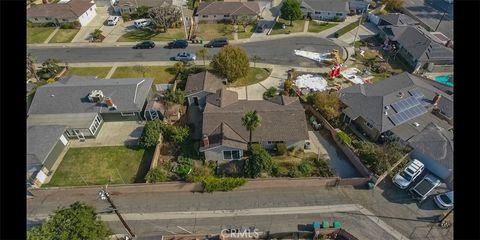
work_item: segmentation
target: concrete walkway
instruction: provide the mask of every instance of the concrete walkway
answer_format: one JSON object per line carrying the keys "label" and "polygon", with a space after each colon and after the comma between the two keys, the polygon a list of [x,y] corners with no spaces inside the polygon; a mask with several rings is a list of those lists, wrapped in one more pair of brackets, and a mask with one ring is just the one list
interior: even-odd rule
{"label": "concrete walkway", "polygon": [[303,32],[306,33],[308,32],[308,29],[310,21],[305,21],[304,24]]}
{"label": "concrete walkway", "polygon": [[115,63],[108,73],[105,78],[106,79],[110,79],[113,74],[117,68],[118,67]]}
{"label": "concrete walkway", "polygon": [[48,44],[49,42],[59,30],[61,28],[57,27],[49,36],[43,43],[44,44]]}

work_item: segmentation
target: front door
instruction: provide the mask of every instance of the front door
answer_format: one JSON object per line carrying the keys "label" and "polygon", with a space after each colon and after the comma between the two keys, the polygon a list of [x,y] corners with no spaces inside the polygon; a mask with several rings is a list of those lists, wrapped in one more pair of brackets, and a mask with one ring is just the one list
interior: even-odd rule
{"label": "front door", "polygon": [[196,106],[200,105],[199,104],[199,100],[198,97],[193,97],[195,107]]}

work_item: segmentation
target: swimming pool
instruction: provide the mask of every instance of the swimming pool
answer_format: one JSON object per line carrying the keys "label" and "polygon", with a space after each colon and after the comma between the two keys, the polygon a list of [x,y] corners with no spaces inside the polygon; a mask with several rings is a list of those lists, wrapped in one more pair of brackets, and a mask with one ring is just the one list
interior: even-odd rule
{"label": "swimming pool", "polygon": [[436,81],[449,86],[453,87],[453,81],[450,80],[450,76],[444,75],[439,75],[441,76],[437,76],[433,79]]}

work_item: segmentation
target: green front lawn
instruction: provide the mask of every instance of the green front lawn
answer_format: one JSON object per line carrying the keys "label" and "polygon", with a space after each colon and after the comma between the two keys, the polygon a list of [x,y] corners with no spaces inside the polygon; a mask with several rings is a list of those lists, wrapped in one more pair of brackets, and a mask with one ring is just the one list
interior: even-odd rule
{"label": "green front lawn", "polygon": [[216,38],[225,37],[229,39],[229,40],[233,40],[233,25],[229,24],[205,23],[203,24],[198,24],[197,36],[199,39],[206,40],[211,40]]}
{"label": "green front lawn", "polygon": [[245,31],[243,31],[243,26],[238,26],[239,31],[238,34],[238,39],[250,38],[254,32],[255,28],[253,27],[255,26],[249,25],[245,28]]}
{"label": "green front lawn", "polygon": [[[304,24],[305,24],[305,20],[295,20],[291,23],[293,23],[293,26],[290,26],[290,22],[291,21],[280,18],[279,18],[277,22],[275,24],[272,31],[271,30],[271,35],[280,34],[284,34],[289,32],[290,31],[291,33],[296,32],[303,32]],[[283,24],[285,24],[286,28],[284,29],[282,28]]]}
{"label": "green front lawn", "polygon": [[310,21],[308,28],[308,31],[311,32],[319,33],[320,32],[333,27],[339,24],[335,23],[323,22]]}
{"label": "green front lawn", "polygon": [[43,186],[69,186],[92,185],[102,185],[108,183],[110,178],[112,184],[126,184],[140,182],[144,182],[144,177],[149,167],[152,156],[152,151],[146,151],[143,149],[135,149],[122,146],[116,146],[114,147],[97,147],[75,148],[69,149],[64,158],[55,172],[50,182]]}
{"label": "green front lawn", "polygon": [[[175,77],[174,70],[172,66],[147,66],[148,70],[145,74],[145,77],[154,78],[154,84],[167,83],[171,83]],[[118,67],[110,78],[135,78],[142,77],[142,73],[135,71],[132,65],[127,67]]]}
{"label": "green front lawn", "polygon": [[135,42],[144,40],[161,41],[170,41],[176,39],[185,39],[185,32],[183,26],[182,27],[176,28],[172,28],[168,29],[168,31],[164,33],[157,33],[149,29],[138,29],[127,33],[120,37],[117,41],[120,42]]}
{"label": "green front lawn", "polygon": [[112,68],[110,67],[69,67],[69,68],[66,74],[68,76],[72,75],[85,76],[97,76],[100,78],[105,78],[110,70]]}
{"label": "green front lawn", "polygon": [[57,32],[49,42],[50,43],[67,43],[71,42],[76,35],[79,31],[79,29],[59,29]]}
{"label": "green front lawn", "polygon": [[27,44],[42,43],[46,40],[55,29],[54,27],[27,27]]}
{"label": "green front lawn", "polygon": [[250,69],[249,73],[245,78],[241,78],[234,82],[229,84],[229,87],[237,87],[251,85],[260,82],[264,80],[270,75],[271,71],[271,69],[266,70],[268,69],[250,67]]}

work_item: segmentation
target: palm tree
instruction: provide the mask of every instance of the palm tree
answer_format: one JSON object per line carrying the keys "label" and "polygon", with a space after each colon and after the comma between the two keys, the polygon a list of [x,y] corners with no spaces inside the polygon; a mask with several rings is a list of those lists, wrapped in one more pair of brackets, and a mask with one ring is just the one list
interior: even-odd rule
{"label": "palm tree", "polygon": [[250,148],[252,140],[252,133],[258,126],[259,128],[262,119],[260,115],[259,116],[256,110],[253,111],[250,111],[246,112],[242,118],[242,125],[246,127],[250,134],[249,137],[249,148]]}

